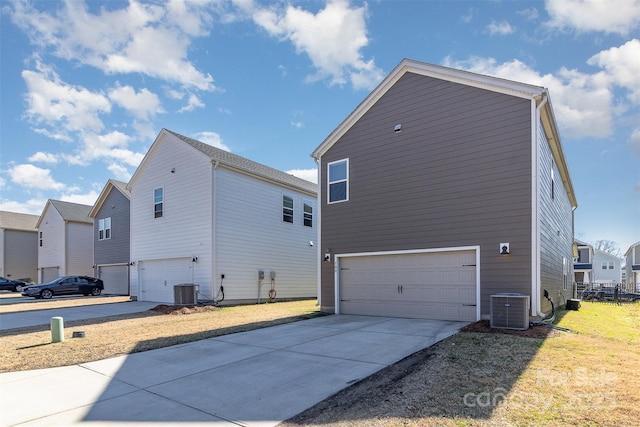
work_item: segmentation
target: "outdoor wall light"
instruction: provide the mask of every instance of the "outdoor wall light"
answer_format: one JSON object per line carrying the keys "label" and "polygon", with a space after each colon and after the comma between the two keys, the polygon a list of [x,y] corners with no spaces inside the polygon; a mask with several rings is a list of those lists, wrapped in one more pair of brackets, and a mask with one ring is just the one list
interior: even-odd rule
{"label": "outdoor wall light", "polygon": [[192,259],[192,262],[196,262],[198,261],[198,257],[196,256],[195,255]]}
{"label": "outdoor wall light", "polygon": [[135,261],[132,261],[128,264],[131,266],[135,265]]}
{"label": "outdoor wall light", "polygon": [[394,132],[396,133],[400,133],[402,130],[402,124],[396,124],[394,128]]}
{"label": "outdoor wall light", "polygon": [[331,258],[330,249],[327,249],[324,255],[324,262],[330,262]]}
{"label": "outdoor wall light", "polygon": [[509,242],[505,243],[500,243],[500,248],[499,246],[500,254],[501,255],[506,255],[510,254]]}

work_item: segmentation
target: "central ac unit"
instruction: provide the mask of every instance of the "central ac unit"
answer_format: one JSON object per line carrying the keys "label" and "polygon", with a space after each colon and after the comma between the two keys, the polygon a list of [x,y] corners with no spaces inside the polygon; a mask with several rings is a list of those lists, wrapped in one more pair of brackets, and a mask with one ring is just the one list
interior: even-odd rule
{"label": "central ac unit", "polygon": [[179,284],[174,286],[174,303],[177,305],[192,305],[197,303],[198,295],[198,290],[199,286],[195,284]]}
{"label": "central ac unit", "polygon": [[529,328],[529,319],[530,299],[528,295],[517,293],[502,293],[491,295],[490,304],[490,328],[525,330]]}

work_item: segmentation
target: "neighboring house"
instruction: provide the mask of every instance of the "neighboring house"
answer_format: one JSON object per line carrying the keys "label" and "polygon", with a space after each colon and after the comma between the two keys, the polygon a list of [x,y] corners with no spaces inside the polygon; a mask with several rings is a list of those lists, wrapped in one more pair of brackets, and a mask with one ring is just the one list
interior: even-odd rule
{"label": "neighboring house", "polygon": [[267,300],[269,290],[274,287],[277,299],[317,297],[317,249],[315,245],[318,223],[315,203],[317,186],[312,183],[170,131],[163,128],[127,185],[131,193],[131,259],[135,266],[131,276],[131,295],[141,300],[171,303],[175,301],[175,284],[198,284],[200,299],[228,302],[254,302]]}
{"label": "neighboring house", "polygon": [[576,239],[574,243],[577,249],[577,256],[574,260],[573,269],[574,267],[574,279],[578,286],[583,285],[587,285],[593,282],[594,249],[592,245],[589,244]]}
{"label": "neighboring house", "polygon": [[91,276],[93,272],[93,221],[89,216],[92,206],[49,199],[46,204],[36,226],[38,230],[38,283],[45,283],[59,277],[69,275],[86,275]]}
{"label": "neighboring house", "polygon": [[126,188],[126,183],[110,179],[105,186],[89,214],[93,221],[94,276],[103,280],[104,284],[104,294],[129,295],[130,257],[130,193]]}
{"label": "neighboring house", "polygon": [[593,263],[593,282],[596,284],[621,284],[622,272],[621,265],[623,261],[621,258],[600,250],[594,250]]}
{"label": "neighboring house", "polygon": [[629,247],[625,254],[625,259],[626,263],[625,270],[626,274],[627,288],[637,291],[640,291],[640,241]]}
{"label": "neighboring house", "polygon": [[526,294],[530,299],[530,319],[540,319],[553,311],[544,291],[558,308],[572,297],[573,211],[577,204],[548,93],[545,88],[404,59],[311,154],[319,163],[320,250],[322,251],[320,308],[327,312],[470,321],[490,317],[491,296],[498,293]]}
{"label": "neighboring house", "polygon": [[37,281],[38,254],[37,245],[38,240],[36,225],[39,217],[34,215],[10,212],[0,211],[0,276],[11,279],[27,279]]}

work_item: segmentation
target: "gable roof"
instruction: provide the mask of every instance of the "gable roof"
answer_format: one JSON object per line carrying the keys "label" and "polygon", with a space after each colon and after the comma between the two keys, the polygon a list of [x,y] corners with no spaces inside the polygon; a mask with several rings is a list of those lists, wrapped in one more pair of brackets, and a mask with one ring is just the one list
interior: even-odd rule
{"label": "gable roof", "polygon": [[89,217],[94,218],[102,206],[106,199],[113,189],[115,189],[118,191],[130,201],[130,190],[126,189],[127,183],[126,183],[112,179],[109,179],[106,184],[99,196],[94,205],[89,213]]}
{"label": "gable roof", "polygon": [[93,224],[93,220],[88,216],[93,206],[49,199],[43,210],[42,214],[38,220],[36,227],[39,227],[46,211],[51,205],[57,211],[65,222],[75,222],[80,223]]}
{"label": "gable roof", "polygon": [[36,232],[37,230],[36,225],[39,219],[38,215],[27,214],[4,211],[0,211],[0,228],[7,230],[30,231]]}
{"label": "gable roof", "polygon": [[626,257],[630,254],[634,247],[638,246],[640,245],[640,241],[637,242],[631,245],[625,253],[624,256]]}
{"label": "gable roof", "polygon": [[162,140],[165,135],[172,135],[203,154],[210,158],[211,162],[220,166],[235,170],[255,177],[306,192],[313,195],[317,195],[317,185],[311,182],[245,158],[227,151],[212,146],[169,130],[163,128],[147,153],[127,186],[127,190],[131,188],[131,184],[135,181],[147,158],[154,149],[155,146]]}
{"label": "gable roof", "polygon": [[390,90],[401,77],[407,73],[412,73],[505,94],[526,99],[535,100],[537,107],[541,108],[540,117],[555,160],[560,172],[564,186],[567,192],[572,206],[577,208],[577,202],[571,181],[565,157],[563,152],[555,118],[547,89],[542,87],[446,67],[416,61],[405,58],[393,69],[371,93],[347,116],[312,153],[312,158],[319,159],[361,118],[377,103],[380,98]]}

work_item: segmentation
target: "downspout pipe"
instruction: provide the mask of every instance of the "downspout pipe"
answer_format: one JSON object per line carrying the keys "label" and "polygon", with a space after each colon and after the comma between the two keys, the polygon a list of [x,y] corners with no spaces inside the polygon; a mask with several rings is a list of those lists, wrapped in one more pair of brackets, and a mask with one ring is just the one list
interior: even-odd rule
{"label": "downspout pipe", "polygon": [[317,285],[317,306],[321,307],[321,270],[322,266],[321,255],[322,254],[321,250],[322,246],[321,237],[321,217],[322,213],[321,206],[321,178],[320,159],[313,157],[317,167],[317,177],[318,191],[316,196],[317,210],[317,234],[316,238],[317,242],[316,248],[317,278],[316,277]]}
{"label": "downspout pipe", "polygon": [[540,244],[540,218],[539,214],[540,206],[540,152],[538,135],[541,124],[541,111],[548,101],[548,97],[546,91],[544,91],[540,102],[535,109],[535,122],[533,139],[534,145],[535,189],[534,198],[535,196],[534,211],[535,218],[534,223],[534,230],[532,234],[533,240],[532,275],[532,312],[541,319],[545,318],[546,314],[541,311],[541,288],[540,253],[541,249]]}
{"label": "downspout pipe", "polygon": [[211,237],[212,269],[212,292],[211,299],[216,303],[218,302],[217,297],[219,292],[216,294],[215,286],[217,275],[218,276],[216,242],[217,238],[216,233],[216,224],[217,192],[216,190],[217,182],[216,172],[220,162],[216,160],[213,165],[212,176],[212,196],[211,229],[212,233]]}

